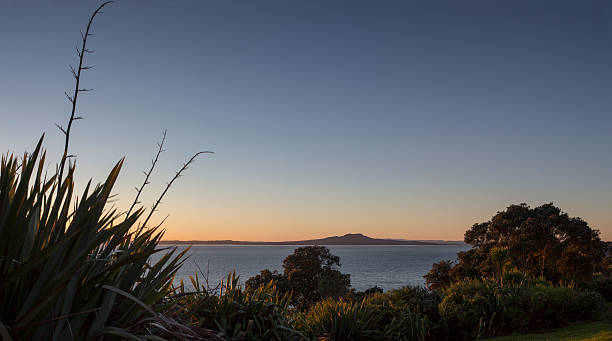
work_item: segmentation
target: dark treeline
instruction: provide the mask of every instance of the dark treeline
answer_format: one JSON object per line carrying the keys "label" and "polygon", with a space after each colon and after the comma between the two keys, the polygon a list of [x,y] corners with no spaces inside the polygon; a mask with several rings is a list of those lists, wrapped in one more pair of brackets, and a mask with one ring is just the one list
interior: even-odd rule
{"label": "dark treeline", "polygon": [[612,298],[611,259],[609,255],[610,246],[600,240],[598,231],[592,229],[581,218],[572,218],[550,203],[534,208],[522,205],[513,205],[498,213],[489,221],[473,225],[465,234],[465,241],[473,246],[470,250],[458,253],[458,262],[444,261],[434,264],[430,272],[425,276],[427,288],[408,286],[387,291],[375,287],[360,293],[350,287],[350,276],[339,271],[340,259],[321,246],[300,247],[284,260],[282,273],[266,269],[246,281],[246,292],[253,292],[272,284],[280,294],[288,294],[295,321],[293,326],[304,335],[315,337],[326,336],[333,340],[468,340],[511,333],[537,332],[572,322],[598,318]]}

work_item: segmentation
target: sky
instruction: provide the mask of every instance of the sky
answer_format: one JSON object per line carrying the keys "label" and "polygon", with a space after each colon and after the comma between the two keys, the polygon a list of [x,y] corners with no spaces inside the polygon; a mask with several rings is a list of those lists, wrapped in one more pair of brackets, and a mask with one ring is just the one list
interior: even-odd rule
{"label": "sky", "polygon": [[[612,3],[604,1],[313,1],[121,1],[108,6],[94,23],[86,63],[96,66],[83,75],[83,87],[95,89],[80,98],[77,113],[85,118],[74,124],[69,152],[77,155],[77,182],[82,186],[90,177],[99,183],[122,156],[126,160],[111,204],[124,211],[132,201],[164,130],[168,129],[165,151],[141,199],[148,208],[180,165],[198,150],[212,150],[216,154],[200,156],[170,190],[152,221],[159,222],[167,215],[165,239],[297,240],[354,233],[387,238],[460,240],[472,224],[484,221],[511,204],[525,203],[534,206],[552,202],[570,215],[584,218],[606,241],[612,239]],[[20,153],[32,149],[43,132],[51,171],[60,157],[64,138],[54,125],[67,123],[70,107],[63,94],[74,86],[67,64],[77,62],[73,47],[98,1],[0,1],[0,151]]]}

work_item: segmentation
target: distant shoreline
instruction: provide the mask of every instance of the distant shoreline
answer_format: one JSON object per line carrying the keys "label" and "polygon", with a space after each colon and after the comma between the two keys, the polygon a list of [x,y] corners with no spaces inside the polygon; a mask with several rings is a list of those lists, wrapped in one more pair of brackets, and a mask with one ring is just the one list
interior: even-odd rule
{"label": "distant shoreline", "polygon": [[342,236],[336,236],[318,239],[295,241],[283,241],[277,242],[255,241],[214,240],[190,240],[186,241],[180,240],[163,240],[158,244],[173,245],[257,245],[268,246],[291,245],[297,246],[310,245],[320,245],[325,246],[344,245],[365,246],[369,245],[390,246],[399,246],[404,245],[408,246],[421,245],[467,245],[462,241],[456,241],[408,240],[371,238],[361,234],[347,234]]}

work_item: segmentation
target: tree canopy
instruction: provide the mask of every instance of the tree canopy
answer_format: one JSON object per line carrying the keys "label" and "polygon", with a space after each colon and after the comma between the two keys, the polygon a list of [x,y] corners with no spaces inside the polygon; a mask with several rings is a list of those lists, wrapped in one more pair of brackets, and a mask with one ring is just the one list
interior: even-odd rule
{"label": "tree canopy", "polygon": [[[465,242],[472,245],[472,249],[458,254],[458,262],[452,268],[437,266],[425,277],[427,281],[436,279],[433,284],[437,286],[444,285],[438,280],[446,277],[439,271],[448,270],[448,280],[453,279],[480,277],[500,277],[504,267],[511,267],[528,275],[538,277],[544,277],[549,280],[587,280],[591,278],[605,255],[606,244],[600,240],[599,231],[593,229],[581,218],[569,216],[551,203],[537,207],[531,208],[526,204],[512,205],[494,215],[489,221],[475,224],[465,232]],[[503,250],[504,259],[502,264],[500,250]]]}
{"label": "tree canopy", "polygon": [[314,303],[324,298],[331,297],[336,298],[344,296],[350,288],[350,275],[341,273],[338,269],[340,262],[339,257],[331,254],[329,249],[323,246],[306,246],[295,249],[293,254],[286,257],[283,262],[283,274],[265,269],[258,275],[250,278],[245,284],[247,290],[252,290],[268,283],[274,281],[280,291],[292,291],[292,304],[300,309],[305,309]]}

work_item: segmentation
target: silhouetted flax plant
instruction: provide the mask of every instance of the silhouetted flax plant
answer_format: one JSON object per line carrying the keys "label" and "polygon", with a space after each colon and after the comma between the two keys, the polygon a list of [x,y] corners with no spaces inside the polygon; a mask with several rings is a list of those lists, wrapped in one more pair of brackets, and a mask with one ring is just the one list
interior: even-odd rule
{"label": "silhouetted flax plant", "polygon": [[[79,59],[78,68],[70,67],[75,83],[73,96],[66,94],[71,104],[70,118],[65,129],[57,125],[65,137],[63,154],[54,174],[48,178],[45,169],[46,154],[42,146],[44,136],[40,138],[33,152],[20,159],[12,155],[3,155],[0,164],[0,339],[5,341],[14,340],[64,340],[109,339],[154,340],[176,339],[183,340],[220,339],[212,331],[187,325],[166,315],[170,303],[165,299],[176,290],[172,287],[174,275],[184,261],[186,250],[178,252],[176,248],[157,248],[164,233],[160,226],[148,227],[147,223],[172,184],[193,161],[201,152],[195,154],[172,178],[142,223],[137,223],[146,210],[139,205],[138,197],[144,188],[162,150],[165,134],[154,162],[125,217],[115,209],[107,206],[108,200],[123,163],[123,158],[114,166],[103,184],[94,185],[89,180],[80,197],[74,195],[75,163],[67,162],[73,155],[68,154],[72,124],[81,117],[76,115],[79,93],[91,90],[81,87],[82,71],[92,68],[83,64],[85,54],[94,52],[87,47],[94,19],[110,1],[101,4],[90,17],[77,52]],[[167,252],[156,262],[150,263],[150,256],[163,250]]]}

